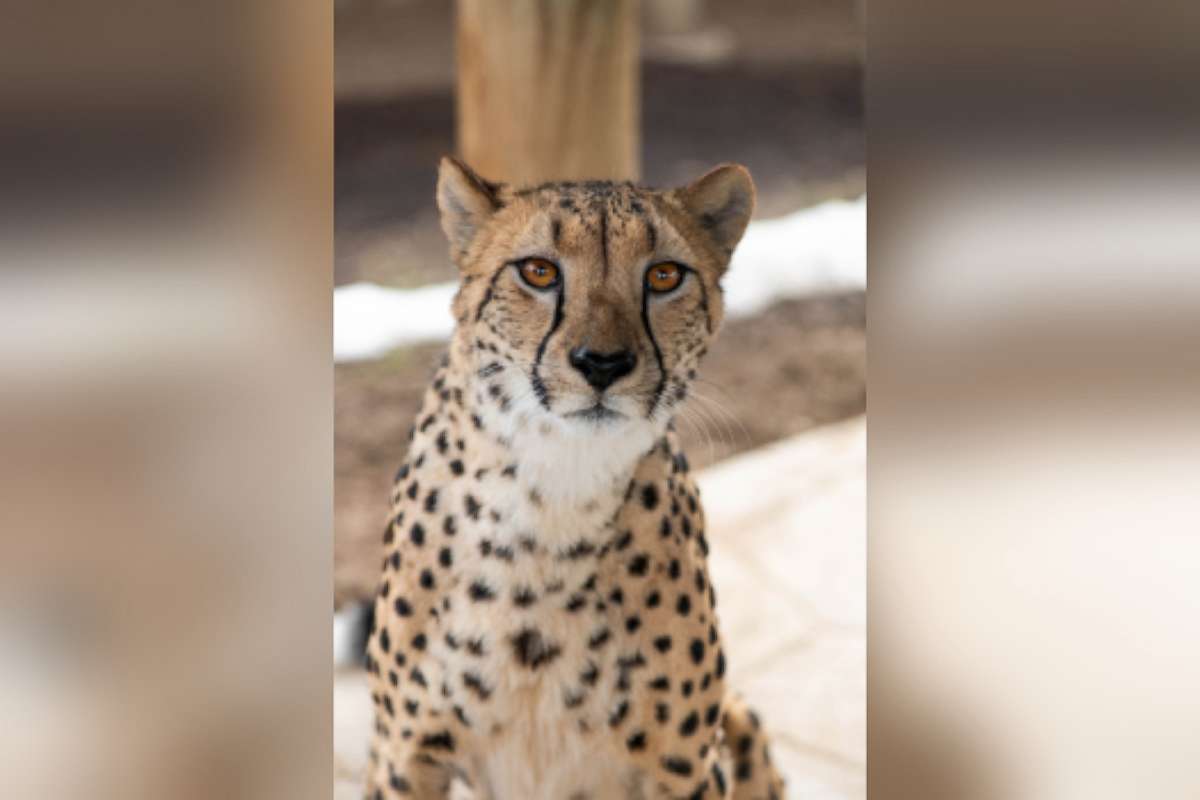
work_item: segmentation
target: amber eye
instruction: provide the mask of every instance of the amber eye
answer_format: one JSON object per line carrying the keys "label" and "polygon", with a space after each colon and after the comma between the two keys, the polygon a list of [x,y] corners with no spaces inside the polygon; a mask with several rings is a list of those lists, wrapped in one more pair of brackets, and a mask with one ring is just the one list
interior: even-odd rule
{"label": "amber eye", "polygon": [[645,277],[646,284],[652,291],[662,293],[670,291],[678,287],[684,277],[684,271],[679,265],[669,262],[664,262],[650,267],[647,271]]}
{"label": "amber eye", "polygon": [[546,260],[538,258],[531,258],[524,261],[519,268],[522,279],[529,285],[538,289],[547,289],[558,283],[559,277],[559,270],[557,266]]}

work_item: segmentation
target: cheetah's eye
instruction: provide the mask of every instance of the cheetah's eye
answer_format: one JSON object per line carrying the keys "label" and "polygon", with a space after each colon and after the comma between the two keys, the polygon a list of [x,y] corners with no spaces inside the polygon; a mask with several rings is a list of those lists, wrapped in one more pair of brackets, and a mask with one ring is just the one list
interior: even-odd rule
{"label": "cheetah's eye", "polygon": [[663,293],[668,292],[679,286],[684,276],[684,270],[677,264],[670,262],[665,262],[651,266],[646,272],[645,281],[647,286],[652,292]]}
{"label": "cheetah's eye", "polygon": [[559,268],[548,260],[537,258],[530,258],[521,263],[519,271],[524,282],[534,288],[542,290],[550,288],[559,282]]}

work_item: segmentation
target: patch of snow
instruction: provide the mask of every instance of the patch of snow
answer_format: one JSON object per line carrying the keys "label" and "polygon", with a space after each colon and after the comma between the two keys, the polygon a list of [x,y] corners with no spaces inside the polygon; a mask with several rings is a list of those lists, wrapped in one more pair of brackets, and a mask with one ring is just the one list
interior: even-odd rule
{"label": "patch of snow", "polygon": [[782,217],[752,223],[735,252],[724,282],[726,313],[729,317],[751,316],[779,300],[843,290],[864,289],[866,285],[866,199],[864,195],[853,201],[832,201]]}
{"label": "patch of snow", "polygon": [[334,289],[334,358],[337,362],[361,360],[379,357],[395,347],[421,342],[447,340],[455,327],[450,305],[457,288],[457,283],[447,282],[414,289],[387,288],[368,283],[357,283]]}
{"label": "patch of snow", "polygon": [[[776,301],[834,291],[866,288],[866,196],[853,201],[832,201],[779,218],[752,222],[736,251],[724,285],[727,316],[733,318],[754,315]],[[396,347],[422,342],[447,340],[455,325],[449,307],[458,285],[449,282],[413,289],[392,289],[368,283],[351,284],[334,290],[334,359],[339,362],[377,358]]]}

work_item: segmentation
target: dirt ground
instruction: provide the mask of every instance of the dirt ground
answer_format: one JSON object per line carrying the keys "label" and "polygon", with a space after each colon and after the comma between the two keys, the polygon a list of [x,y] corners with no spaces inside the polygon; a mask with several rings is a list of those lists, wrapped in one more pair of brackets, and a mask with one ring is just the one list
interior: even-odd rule
{"label": "dirt ground", "polygon": [[[692,464],[701,467],[756,446],[865,411],[865,294],[853,293],[778,303],[757,317],[728,322],[703,365],[700,376],[678,426]],[[335,602],[371,596],[378,573],[382,532],[391,480],[404,455],[408,431],[443,344],[397,350],[385,359],[335,367],[335,522]]]}

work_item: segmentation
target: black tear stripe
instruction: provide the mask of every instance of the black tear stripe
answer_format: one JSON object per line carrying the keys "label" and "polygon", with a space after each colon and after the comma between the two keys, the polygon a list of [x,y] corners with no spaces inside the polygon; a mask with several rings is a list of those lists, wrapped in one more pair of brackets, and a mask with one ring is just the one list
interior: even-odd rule
{"label": "black tear stripe", "polygon": [[701,293],[701,306],[705,316],[706,326],[706,330],[710,338],[713,334],[712,321],[708,299],[707,288],[697,274],[696,279],[700,285]]}
{"label": "black tear stripe", "polygon": [[538,347],[532,369],[531,384],[534,391],[543,407],[550,411],[550,403],[549,392],[540,376],[539,369],[547,346],[549,341],[561,324],[564,317],[563,308],[566,287],[565,282],[565,277],[560,277],[560,284],[556,299],[555,310],[552,325]]}
{"label": "black tear stripe", "polygon": [[475,322],[479,321],[486,305],[493,299],[495,285],[500,275],[511,265],[507,263],[499,268],[492,274],[483,298],[475,313]]}
{"label": "black tear stripe", "polygon": [[557,249],[561,235],[561,222],[556,218],[554,218],[551,225],[552,239],[554,247]]}
{"label": "black tear stripe", "polygon": [[657,407],[667,382],[667,376],[660,347],[655,337],[650,324],[648,311],[649,301],[649,292],[643,289],[643,294],[641,314],[643,324],[653,348],[660,375],[655,391],[648,409],[647,415],[652,416]]}
{"label": "black tear stripe", "polygon": [[608,224],[607,213],[607,205],[603,205],[600,210],[600,237],[602,248],[602,262],[603,276],[607,278],[609,270],[609,261],[607,235]]}

